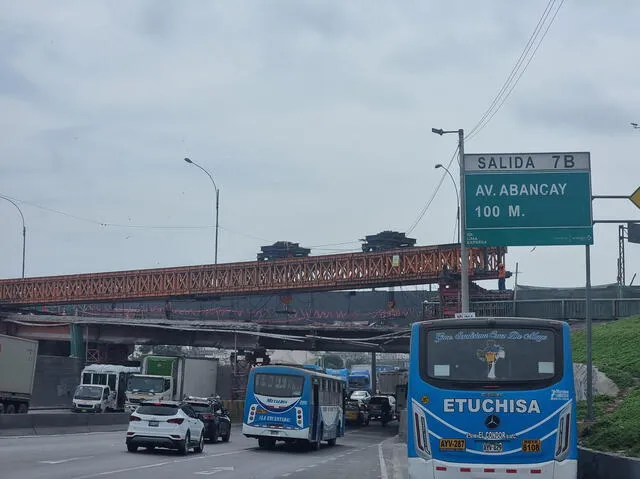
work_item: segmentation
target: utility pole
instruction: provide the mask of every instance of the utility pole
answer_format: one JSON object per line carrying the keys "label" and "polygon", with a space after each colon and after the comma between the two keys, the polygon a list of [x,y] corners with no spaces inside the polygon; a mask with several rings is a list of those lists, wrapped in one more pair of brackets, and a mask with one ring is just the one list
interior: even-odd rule
{"label": "utility pole", "polygon": [[432,128],[432,132],[439,135],[457,133],[458,135],[458,145],[460,178],[460,237],[461,273],[461,309],[463,313],[468,313],[470,308],[469,305],[469,257],[466,242],[466,227],[465,220],[466,216],[465,205],[465,183],[464,144],[464,129],[452,130],[445,130]]}
{"label": "utility pole", "polygon": [[469,257],[466,244],[466,213],[465,209],[466,201],[465,175],[464,152],[464,129],[458,129],[459,143],[459,154],[460,176],[460,220],[461,240],[460,244],[461,264],[461,282],[462,310],[463,314],[469,312]]}

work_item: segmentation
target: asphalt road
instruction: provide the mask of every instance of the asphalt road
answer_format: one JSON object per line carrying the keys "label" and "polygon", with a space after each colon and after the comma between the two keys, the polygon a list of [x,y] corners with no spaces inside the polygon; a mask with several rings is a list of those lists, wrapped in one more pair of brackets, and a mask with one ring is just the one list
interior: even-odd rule
{"label": "asphalt road", "polygon": [[122,478],[151,479],[197,478],[212,476],[216,479],[269,479],[273,478],[304,479],[378,478],[393,479],[397,477],[398,464],[393,449],[397,427],[393,425],[385,427],[372,423],[368,428],[350,429],[334,448],[324,444],[319,451],[302,451],[282,445],[271,451],[258,449],[256,440],[242,437],[239,427],[233,427],[230,443],[206,444],[204,453],[181,456],[174,452],[158,450],[151,452],[128,453],[125,448],[124,431],[99,433],[48,436],[0,437],[1,479],[118,479]]}

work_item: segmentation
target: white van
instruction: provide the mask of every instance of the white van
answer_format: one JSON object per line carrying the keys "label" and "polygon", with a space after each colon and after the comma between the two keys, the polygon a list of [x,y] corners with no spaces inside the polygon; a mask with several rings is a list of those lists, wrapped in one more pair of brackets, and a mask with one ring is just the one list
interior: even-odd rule
{"label": "white van", "polygon": [[116,392],[111,390],[109,386],[105,385],[95,385],[81,384],[76,389],[73,399],[73,412],[96,412],[103,413],[109,411],[113,411],[117,409]]}

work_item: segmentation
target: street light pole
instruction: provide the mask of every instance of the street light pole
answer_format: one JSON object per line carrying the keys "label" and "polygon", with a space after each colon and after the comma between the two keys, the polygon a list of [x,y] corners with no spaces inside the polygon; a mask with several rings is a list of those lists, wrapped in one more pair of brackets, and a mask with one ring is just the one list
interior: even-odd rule
{"label": "street light pole", "polygon": [[438,169],[440,168],[445,170],[448,175],[451,179],[456,193],[457,207],[457,214],[456,218],[457,224],[457,233],[458,243],[460,243],[460,237],[461,239],[460,230],[460,201],[458,189],[456,182],[453,176],[448,168],[441,164],[436,164],[434,168]]}
{"label": "street light pole", "polygon": [[24,216],[19,205],[9,198],[5,196],[0,196],[3,199],[9,202],[16,207],[20,215],[22,222],[22,234],[23,238],[22,245],[22,277],[24,280],[25,274],[25,268],[26,246],[26,229]]}
{"label": "street light pole", "polygon": [[212,176],[208,171],[197,163],[188,158],[184,158],[184,161],[197,167],[205,173],[206,173],[209,178],[214,186],[215,194],[215,232],[214,255],[214,260],[215,264],[218,264],[218,247],[219,217],[219,189]]}
{"label": "street light pole", "polygon": [[462,303],[461,308],[463,313],[469,312],[469,257],[465,238],[466,234],[465,217],[465,192],[464,179],[465,175],[464,154],[464,129],[446,131],[441,129],[432,128],[432,132],[439,135],[454,133],[458,133],[458,147],[460,175],[460,221],[461,239],[460,244],[461,266],[461,289]]}

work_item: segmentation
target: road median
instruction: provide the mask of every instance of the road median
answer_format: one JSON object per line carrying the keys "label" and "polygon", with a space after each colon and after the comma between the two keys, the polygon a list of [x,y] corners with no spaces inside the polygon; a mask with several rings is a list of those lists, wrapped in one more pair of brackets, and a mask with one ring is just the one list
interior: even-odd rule
{"label": "road median", "polygon": [[128,423],[129,414],[123,413],[90,414],[76,413],[44,413],[42,414],[30,414],[0,415],[0,436],[45,435],[124,430]]}

